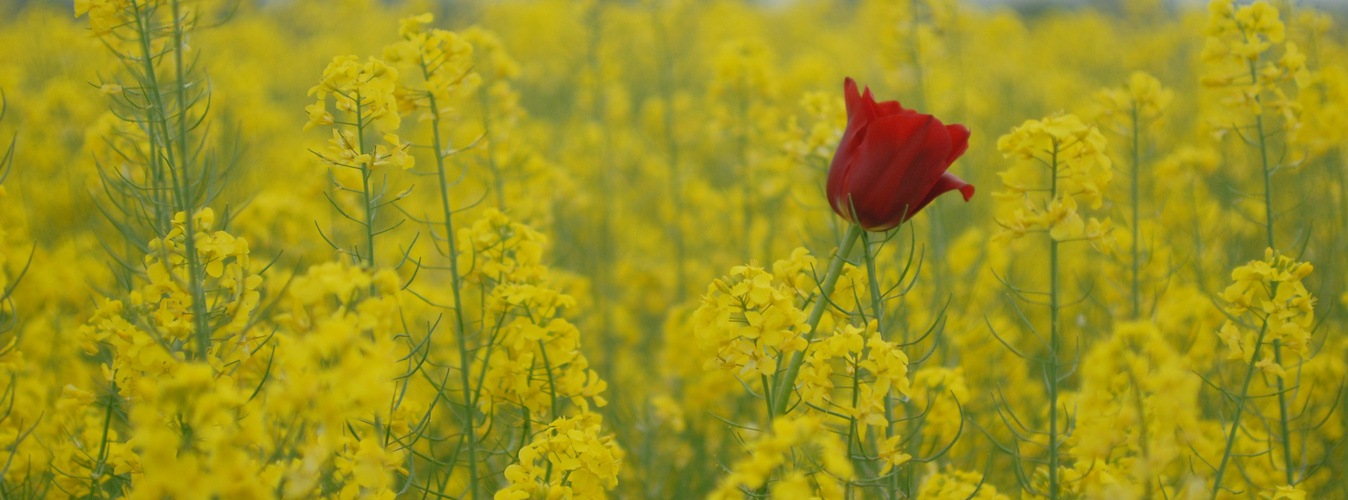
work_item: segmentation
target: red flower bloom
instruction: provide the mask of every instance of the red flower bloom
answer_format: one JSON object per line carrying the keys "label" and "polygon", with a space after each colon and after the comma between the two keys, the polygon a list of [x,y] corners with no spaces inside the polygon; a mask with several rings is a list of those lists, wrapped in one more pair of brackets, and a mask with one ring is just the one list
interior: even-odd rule
{"label": "red flower bloom", "polygon": [[897,101],[875,102],[868,87],[861,95],[854,80],[846,78],[845,89],[848,123],[831,165],[825,190],[835,213],[869,231],[883,231],[900,225],[925,207],[941,194],[958,189],[967,201],[974,195],[974,187],[946,170],[966,150],[970,131],[962,125],[945,125],[935,117],[902,108]]}

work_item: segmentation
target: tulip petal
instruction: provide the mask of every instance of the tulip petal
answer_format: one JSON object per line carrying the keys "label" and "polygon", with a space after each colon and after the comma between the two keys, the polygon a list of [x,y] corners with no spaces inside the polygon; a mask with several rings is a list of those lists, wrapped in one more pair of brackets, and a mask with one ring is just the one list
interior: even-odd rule
{"label": "tulip petal", "polygon": [[915,114],[915,111],[904,109],[898,101],[883,101],[875,104],[875,116],[887,116],[907,113],[910,114]]}
{"label": "tulip petal", "polygon": [[927,194],[924,199],[918,206],[917,210],[919,211],[924,208],[942,194],[955,190],[959,190],[966,202],[970,200],[974,194],[976,188],[972,185],[967,183],[954,174],[946,171]]}
{"label": "tulip petal", "polygon": [[876,104],[868,86],[864,88],[861,100],[862,107],[866,112],[868,117],[872,117],[876,116]]}
{"label": "tulip petal", "polygon": [[[843,191],[829,191],[840,196],[851,195],[851,202],[857,209],[859,223],[867,229],[882,230],[897,225],[917,212],[924,197],[938,181],[947,166],[945,162],[951,151],[951,138],[947,128],[932,116],[913,113],[880,117],[868,124],[868,129],[843,180]],[[833,201],[836,205],[847,206],[846,198]]]}
{"label": "tulip petal", "polygon": [[847,203],[838,204],[831,194],[840,192],[844,186],[846,176],[855,155],[864,139],[871,116],[854,80],[850,77],[845,79],[844,89],[848,118],[848,123],[831,163],[826,186],[826,192],[830,194],[830,202],[837,213],[850,213],[849,207]]}
{"label": "tulip petal", "polygon": [[973,186],[946,172],[950,165],[967,150],[970,131],[962,125],[945,125],[934,117],[903,108],[898,101],[876,102],[869,88],[860,91],[854,79],[845,78],[844,89],[849,121],[831,163],[826,189],[830,204],[835,212],[869,230],[876,231],[887,230],[909,219],[942,193],[959,189],[967,200],[973,195]]}
{"label": "tulip petal", "polygon": [[861,105],[867,112],[868,118],[873,118],[903,114],[917,115],[916,111],[904,109],[898,101],[892,101],[876,102],[870,90],[867,86],[861,98]]}
{"label": "tulip petal", "polygon": [[968,140],[972,132],[963,125],[953,124],[946,127],[951,137],[952,147],[951,152],[946,161],[946,165],[948,166],[965,153],[968,147]]}
{"label": "tulip petal", "polygon": [[846,77],[844,84],[844,90],[847,113],[849,118],[849,122],[855,117],[860,116],[862,109],[862,99],[855,81],[851,77]]}

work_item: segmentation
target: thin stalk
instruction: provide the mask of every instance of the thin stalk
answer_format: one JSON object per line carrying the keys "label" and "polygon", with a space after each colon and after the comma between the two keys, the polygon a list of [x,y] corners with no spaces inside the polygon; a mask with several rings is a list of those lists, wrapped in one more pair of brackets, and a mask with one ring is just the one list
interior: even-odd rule
{"label": "thin stalk", "polygon": [[[911,0],[910,5],[912,18],[909,31],[909,39],[914,75],[914,83],[912,109],[926,110],[925,72],[920,33],[922,14],[921,0]],[[928,219],[928,235],[935,259],[931,260],[934,290],[945,290],[947,281],[948,269],[944,258],[946,238],[942,205],[934,204],[927,208],[931,213]],[[938,294],[932,294],[930,306],[934,308],[938,305]]]}
{"label": "thin stalk", "polygon": [[1140,130],[1138,105],[1135,100],[1132,104],[1132,181],[1131,188],[1133,244],[1132,249],[1132,319],[1138,319],[1141,313],[1140,298],[1140,248],[1141,244],[1140,235],[1139,181],[1140,177],[1140,141],[1139,134]]}
{"label": "thin stalk", "polygon": [[91,484],[90,491],[95,493],[101,498],[104,493],[103,489],[99,484],[99,480],[104,473],[107,461],[108,448],[113,407],[117,397],[117,389],[114,382],[108,396],[106,406],[105,419],[103,425],[102,435],[97,464],[91,472]]}
{"label": "thin stalk", "polygon": [[[738,114],[739,129],[737,140],[737,152],[741,170],[740,175],[742,206],[742,235],[744,239],[744,261],[749,263],[753,258],[752,216],[754,207],[753,198],[753,186],[752,171],[750,167],[748,149],[749,131],[748,114],[749,102],[748,90],[739,93]],[[747,89],[747,83],[741,83],[741,89]]]}
{"label": "thin stalk", "polygon": [[[477,438],[475,430],[475,407],[471,382],[469,374],[469,352],[467,344],[465,321],[463,316],[461,293],[462,285],[457,263],[457,251],[452,218],[453,212],[450,206],[445,161],[445,149],[441,142],[439,109],[433,93],[428,91],[429,106],[432,111],[432,134],[438,177],[448,254],[453,295],[455,324],[460,358],[460,381],[463,389],[465,410],[464,415],[465,437],[469,458],[470,497],[475,500],[480,499],[477,465]],[[425,80],[430,81],[430,71],[423,58],[421,66]]]}
{"label": "thin stalk", "polygon": [[[1272,179],[1273,172],[1269,164],[1267,142],[1264,126],[1261,95],[1256,95],[1255,99],[1261,110],[1256,116],[1256,123],[1259,140],[1259,145],[1265,192],[1264,202],[1266,213],[1265,225],[1268,248],[1276,250],[1274,234],[1274,221],[1275,215],[1272,199]],[[1285,476],[1288,485],[1295,485],[1295,475],[1292,465],[1292,458],[1289,423],[1289,409],[1286,397],[1285,382],[1282,376],[1275,374],[1279,410],[1280,440],[1283,450]],[[1281,365],[1281,344],[1280,339],[1273,340],[1274,360]],[[1255,62],[1251,60],[1248,64],[1252,81],[1258,82]]]}
{"label": "thin stalk", "polygon": [[[849,416],[849,428],[847,438],[847,456],[849,461],[853,460],[857,455],[856,445],[860,443],[857,436],[859,423],[855,416]],[[859,401],[859,388],[861,381],[861,368],[855,359],[852,363],[852,383],[851,392],[852,397],[851,406],[855,409]],[[854,481],[849,478],[845,485],[845,498],[851,500],[854,496]]]}
{"label": "thin stalk", "polygon": [[[883,302],[881,296],[875,262],[875,256],[869,240],[869,233],[863,232],[861,236],[868,274],[873,318],[877,323],[877,334],[882,340],[889,341],[885,333]],[[894,401],[891,395],[887,394],[885,398],[885,416],[887,424],[885,431],[886,438],[894,437]],[[891,497],[896,497],[899,490],[899,473],[893,473],[888,481],[891,491]]]}
{"label": "thin stalk", "polygon": [[[140,44],[144,93],[151,106],[147,113],[148,134],[151,143],[150,156],[155,198],[161,200],[162,193],[170,191],[165,187],[160,166],[161,156],[156,149],[163,147],[162,159],[167,161],[175,200],[168,204],[155,203],[156,222],[162,225],[153,229],[161,237],[166,237],[171,230],[171,220],[164,211],[164,205],[185,213],[184,232],[186,266],[188,270],[188,289],[191,296],[196,354],[199,359],[205,359],[209,352],[211,341],[198,255],[195,248],[195,232],[192,205],[189,200],[190,178],[187,163],[187,118],[183,55],[183,29],[179,2],[175,0],[171,4],[173,19],[172,39],[176,78],[175,98],[178,112],[176,149],[154,64],[155,55],[151,47],[152,29],[149,18],[154,13],[142,9],[139,2],[132,2],[132,7]],[[171,265],[167,254],[160,257],[167,265]],[[156,123],[160,131],[154,130]],[[165,244],[163,252],[168,252]]]}
{"label": "thin stalk", "polygon": [[[172,205],[163,198],[169,190],[164,184],[164,170],[161,164],[162,158],[172,158],[171,143],[162,145],[167,151],[163,157],[158,152],[160,140],[167,141],[168,131],[158,80],[154,65],[154,53],[151,47],[151,29],[149,23],[150,12],[143,11],[139,2],[133,2],[132,7],[140,44],[143,79],[143,95],[150,101],[146,114],[147,137],[149,141],[149,160],[152,173],[154,205],[153,209],[157,226],[153,228],[157,236],[167,235],[171,230],[172,215],[165,210]],[[162,130],[157,134],[153,127],[157,123]],[[159,117],[154,116],[152,110],[158,110]]]}
{"label": "thin stalk", "polygon": [[[1340,210],[1339,214],[1342,230],[1339,235],[1348,236],[1348,171],[1341,159],[1342,153],[1341,149],[1335,148],[1326,158],[1329,168],[1335,171],[1338,177],[1338,186],[1340,206]],[[1344,258],[1348,258],[1348,253],[1343,253]]]}
{"label": "thin stalk", "polygon": [[[684,203],[682,193],[682,183],[680,168],[680,150],[675,132],[674,67],[673,52],[670,48],[667,30],[659,18],[655,17],[653,24],[657,33],[657,38],[661,43],[663,59],[660,91],[665,107],[663,128],[667,148],[669,176],[668,195],[673,206],[671,229],[672,238],[675,244],[676,276],[676,286],[675,301],[681,303],[685,297],[687,288],[686,275],[686,243],[683,232],[683,223]],[[652,16],[659,16],[657,9]]]}
{"label": "thin stalk", "polygon": [[[546,346],[541,338],[537,342],[544,364],[547,376],[547,380],[550,390],[551,422],[556,422],[560,417],[559,401],[557,391],[556,378],[553,372],[553,369],[546,351]],[[544,483],[550,483],[553,470],[553,461],[549,460],[546,467],[545,479]]]}
{"label": "thin stalk", "polygon": [[[373,272],[375,259],[374,228],[375,209],[373,206],[370,185],[370,178],[372,174],[372,160],[361,163],[361,170],[363,185],[362,191],[365,209],[365,230],[367,247],[366,266]],[[362,114],[361,97],[358,90],[355,94],[356,110],[356,122],[359,152],[363,157],[366,153],[366,147],[364,139],[364,118]]]}
{"label": "thin stalk", "polygon": [[[615,230],[618,200],[612,196],[600,196],[598,245],[596,250],[595,287],[597,291],[597,307],[601,324],[600,331],[605,363],[599,364],[600,375],[606,380],[614,380],[614,368],[620,344],[614,333],[617,288],[615,265],[618,261],[620,239],[615,237]],[[604,60],[602,56],[604,26],[602,5],[592,5],[587,13],[586,22],[591,34],[587,41],[587,66],[594,76],[594,98],[590,111],[593,122],[601,125],[605,124],[608,110],[607,94],[602,77]],[[598,179],[601,192],[612,193],[617,191],[612,127],[603,126],[601,159],[602,165]],[[610,399],[620,400],[621,384],[615,384],[609,387]],[[611,412],[617,409],[610,407]]]}
{"label": "thin stalk", "polygon": [[550,417],[553,422],[561,418],[560,409],[560,402],[557,391],[556,378],[554,371],[546,351],[546,346],[541,338],[537,342],[546,370],[550,394]]}
{"label": "thin stalk", "polygon": [[910,40],[909,44],[915,75],[914,102],[914,109],[925,109],[925,74],[922,63],[922,51],[919,30],[921,12],[919,0],[911,0],[912,18],[909,35]]}
{"label": "thin stalk", "polygon": [[[804,335],[807,343],[813,340],[817,332],[817,327],[829,303],[829,298],[840,276],[845,258],[850,253],[856,242],[864,231],[859,225],[852,225],[844,236],[842,244],[831,260],[824,280],[820,287],[819,294],[807,319],[808,332]],[[775,398],[773,415],[780,416],[785,414],[798,372],[806,354],[806,349],[794,353],[774,392]]]}
{"label": "thin stalk", "polygon": [[[1138,439],[1139,446],[1144,460],[1151,457],[1149,442],[1149,433],[1145,409],[1145,403],[1140,382],[1136,374],[1132,368],[1129,368],[1127,372],[1133,390],[1134,402],[1134,409],[1137,413],[1139,426]],[[1153,485],[1151,481],[1146,481],[1145,492],[1143,498],[1155,498],[1152,493],[1153,491]]]}
{"label": "thin stalk", "polygon": [[773,410],[773,401],[772,386],[769,378],[765,375],[760,375],[760,381],[763,386],[764,399],[769,420],[768,419],[769,427],[770,429],[774,421]]}
{"label": "thin stalk", "polygon": [[200,257],[197,253],[195,245],[195,227],[194,213],[195,205],[191,197],[192,184],[190,179],[191,169],[188,164],[187,125],[188,117],[184,62],[183,57],[183,21],[180,10],[180,1],[175,0],[171,3],[173,18],[173,50],[176,78],[175,92],[177,101],[178,155],[179,184],[178,203],[180,209],[185,213],[184,222],[186,263],[189,275],[189,287],[192,298],[192,311],[196,337],[198,358],[203,360],[208,357],[212,340],[207,313]]}
{"label": "thin stalk", "polygon": [[[1059,312],[1060,307],[1059,296],[1059,242],[1050,235],[1050,349],[1047,369],[1048,373],[1049,426],[1048,454],[1049,458],[1049,497],[1054,500],[1058,499],[1059,485],[1058,415],[1057,406],[1059,388],[1059,363],[1060,337]],[[1058,145],[1055,140],[1052,161],[1052,186],[1050,200],[1056,199],[1058,191]]]}
{"label": "thin stalk", "polygon": [[1236,436],[1239,431],[1239,425],[1248,397],[1248,390],[1257,368],[1254,360],[1258,359],[1259,353],[1268,328],[1267,319],[1260,330],[1241,388],[1240,395],[1236,402],[1236,408],[1231,427],[1228,433],[1224,453],[1215,474],[1210,500],[1216,500],[1221,487],[1222,480],[1233,453]]}
{"label": "thin stalk", "polygon": [[493,130],[492,125],[490,107],[490,102],[487,85],[483,84],[479,89],[479,98],[483,120],[483,134],[486,139],[486,144],[484,149],[489,168],[493,175],[493,181],[495,186],[497,206],[502,212],[506,211],[504,192],[504,180],[503,175],[500,171],[493,151],[496,145],[491,136]]}
{"label": "thin stalk", "polygon": [[[1338,177],[1338,186],[1340,206],[1339,214],[1341,227],[1339,248],[1348,247],[1348,241],[1343,241],[1343,237],[1348,235],[1348,170],[1342,160],[1343,150],[1336,148],[1326,157],[1326,161],[1331,169],[1335,171]],[[1348,252],[1340,253],[1343,258],[1340,264],[1346,266],[1342,269],[1348,268]],[[1348,284],[1341,284],[1339,289],[1348,288]],[[1342,270],[1338,273],[1332,273],[1342,276]]]}

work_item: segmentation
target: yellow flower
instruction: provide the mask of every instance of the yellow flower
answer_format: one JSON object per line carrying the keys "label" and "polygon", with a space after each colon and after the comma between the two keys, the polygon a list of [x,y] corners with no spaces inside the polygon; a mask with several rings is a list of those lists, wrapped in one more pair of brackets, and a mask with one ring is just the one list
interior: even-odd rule
{"label": "yellow flower", "polygon": [[[1233,282],[1221,293],[1221,297],[1227,304],[1226,310],[1233,316],[1252,316],[1260,332],[1244,332],[1235,321],[1225,322],[1218,335],[1232,351],[1231,358],[1252,362],[1256,333],[1265,345],[1277,340],[1286,349],[1283,363],[1290,365],[1297,363],[1296,358],[1309,356],[1310,330],[1314,322],[1314,307],[1316,300],[1300,281],[1310,274],[1314,268],[1308,263],[1298,262],[1267,248],[1264,260],[1251,262],[1232,271]],[[1262,370],[1282,374],[1285,368],[1265,358],[1256,363]]]}
{"label": "yellow flower", "polygon": [[839,486],[839,479],[849,481],[854,473],[846,454],[846,447],[836,435],[827,431],[819,420],[812,418],[785,417],[775,420],[772,425],[771,433],[763,435],[749,444],[746,456],[736,461],[730,468],[730,475],[724,476],[709,498],[714,499],[725,499],[740,498],[740,488],[746,487],[752,490],[762,487],[777,469],[793,462],[797,453],[809,453],[813,455],[812,461],[821,465],[823,470],[810,474],[821,490],[830,490],[832,486]]}
{"label": "yellow flower", "polygon": [[1281,20],[1279,10],[1266,2],[1261,0],[1240,8],[1235,12],[1234,17],[1241,29],[1265,36],[1271,43],[1282,43],[1285,38],[1285,26]]}
{"label": "yellow flower", "polygon": [[[1103,251],[1108,251],[1109,223],[1090,218],[1090,224],[1079,212],[1077,198],[1087,201],[1093,210],[1103,206],[1103,193],[1113,178],[1112,163],[1105,153],[1106,140],[1099,130],[1082,122],[1077,116],[1059,114],[1040,120],[1029,120],[998,139],[998,147],[1006,157],[1018,160],[1011,167],[1000,173],[1005,189],[995,196],[1003,202],[999,212],[998,222],[1004,229],[995,239],[1006,242],[1032,232],[1047,232],[1056,241],[1088,240]],[[1158,107],[1164,99],[1159,90],[1140,77],[1136,85],[1136,95],[1147,95]]]}
{"label": "yellow flower", "polygon": [[600,416],[590,413],[584,413],[574,418],[562,417],[550,423],[544,431],[533,438],[532,442],[519,451],[517,464],[509,466],[504,473],[509,485],[495,493],[496,499],[526,499],[544,493],[547,498],[593,498],[604,498],[606,491],[616,487],[624,453],[609,436],[599,436]]}
{"label": "yellow flower", "polygon": [[911,460],[912,456],[901,451],[899,447],[903,440],[900,436],[897,435],[887,438],[881,444],[878,451],[879,458],[884,463],[879,473],[882,475],[887,474],[892,468],[900,466]]}

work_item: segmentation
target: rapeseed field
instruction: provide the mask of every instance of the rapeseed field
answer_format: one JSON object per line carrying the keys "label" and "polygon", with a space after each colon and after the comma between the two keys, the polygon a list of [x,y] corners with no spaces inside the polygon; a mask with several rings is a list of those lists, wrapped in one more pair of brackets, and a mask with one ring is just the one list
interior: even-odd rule
{"label": "rapeseed field", "polygon": [[1205,4],[1139,0],[1011,6],[943,0],[507,0],[76,0],[2,1],[0,12],[0,499],[745,499],[1348,499],[1348,42],[1341,12],[1284,0],[1215,0]]}

